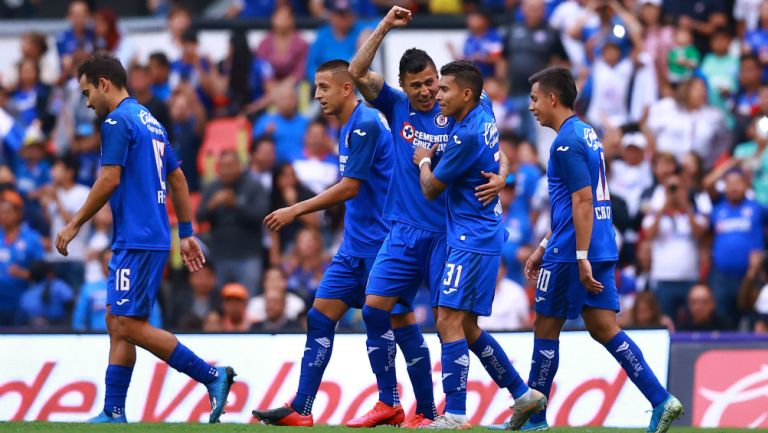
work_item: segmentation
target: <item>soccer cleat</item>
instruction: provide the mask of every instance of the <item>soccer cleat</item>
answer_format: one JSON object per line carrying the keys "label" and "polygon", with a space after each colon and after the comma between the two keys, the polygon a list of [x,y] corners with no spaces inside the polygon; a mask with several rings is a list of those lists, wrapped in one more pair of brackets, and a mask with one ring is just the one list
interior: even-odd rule
{"label": "soccer cleat", "polygon": [[212,382],[206,385],[208,391],[211,407],[211,411],[209,419],[209,423],[216,423],[220,422],[220,416],[224,413],[227,397],[236,375],[234,371],[231,367],[215,367],[218,373],[216,379]]}
{"label": "soccer cleat", "polygon": [[283,426],[306,427],[313,427],[313,415],[302,415],[291,408],[290,404],[286,404],[282,407],[262,411],[258,410],[252,410],[253,416],[268,425]]}
{"label": "soccer cleat", "polygon": [[425,417],[421,414],[418,413],[405,420],[400,426],[402,428],[420,428],[430,424],[434,421]]}
{"label": "soccer cleat", "polygon": [[[546,421],[542,421],[538,423],[532,423],[529,419],[518,431],[548,431],[549,427]],[[491,430],[509,430],[509,422],[506,422],[502,424],[494,424],[487,427]]]}
{"label": "soccer cleat", "polygon": [[380,425],[398,425],[403,423],[405,416],[401,405],[393,407],[386,404],[378,400],[373,409],[361,416],[348,421],[346,424],[347,427],[355,428],[368,427],[374,427]]}
{"label": "soccer cleat", "polygon": [[651,421],[647,432],[652,433],[666,433],[670,427],[673,421],[681,417],[684,413],[684,408],[681,402],[675,397],[670,394],[664,402],[653,408]]}
{"label": "soccer cleat", "polygon": [[507,429],[512,430],[520,430],[522,426],[526,423],[530,416],[536,413],[543,411],[547,405],[547,398],[540,392],[532,388],[522,396],[515,400],[514,406],[512,406],[513,412],[509,422]]}
{"label": "soccer cleat", "polygon": [[127,423],[126,419],[125,414],[114,415],[107,414],[104,410],[96,416],[85,422],[90,423],[102,423],[106,424],[111,423]]}
{"label": "soccer cleat", "polygon": [[451,413],[446,413],[443,415],[439,416],[432,422],[419,428],[426,429],[466,430],[471,428],[468,418],[466,416],[450,414]]}

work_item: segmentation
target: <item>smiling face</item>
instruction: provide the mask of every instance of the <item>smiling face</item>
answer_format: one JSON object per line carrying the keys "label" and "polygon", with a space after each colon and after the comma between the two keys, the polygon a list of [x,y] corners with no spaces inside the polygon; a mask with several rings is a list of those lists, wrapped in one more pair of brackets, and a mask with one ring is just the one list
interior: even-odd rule
{"label": "smiling face", "polygon": [[440,78],[438,86],[438,91],[436,98],[442,114],[447,117],[455,117],[460,114],[469,99],[467,89],[462,89],[456,81],[454,76],[447,75]]}
{"label": "smiling face", "polygon": [[109,84],[108,79],[100,78],[98,87],[94,86],[92,82],[89,81],[85,75],[82,75],[79,80],[79,84],[83,95],[87,98],[87,106],[95,111],[99,118],[105,118],[109,113],[109,109],[105,93],[106,88]]}
{"label": "smiling face", "polygon": [[436,70],[430,65],[420,72],[416,73],[410,73],[406,72],[400,82],[401,87],[406,94],[412,106],[420,111],[429,111],[433,109],[438,91],[438,75]]}
{"label": "smiling face", "polygon": [[322,71],[315,74],[315,86],[316,84],[315,98],[320,104],[324,114],[329,115],[338,115],[343,109],[345,101],[353,91],[351,83],[346,82],[341,83],[334,78],[332,71]]}

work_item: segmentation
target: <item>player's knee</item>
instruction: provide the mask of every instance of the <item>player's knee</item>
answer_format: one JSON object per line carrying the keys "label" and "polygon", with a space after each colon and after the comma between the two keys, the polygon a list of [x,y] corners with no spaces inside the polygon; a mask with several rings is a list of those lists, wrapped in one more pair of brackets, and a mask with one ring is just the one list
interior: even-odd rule
{"label": "player's knee", "polygon": [[604,344],[611,340],[620,330],[615,324],[604,324],[600,323],[594,324],[595,323],[588,325],[588,330],[591,337],[599,343]]}
{"label": "player's knee", "polygon": [[393,329],[402,328],[408,326],[412,324],[416,324],[415,315],[411,312],[408,313],[394,314],[391,315],[391,324]]}
{"label": "player's knee", "polygon": [[452,341],[464,338],[463,323],[464,318],[462,312],[456,311],[451,312],[441,311],[438,317],[436,324],[442,338],[447,341]]}

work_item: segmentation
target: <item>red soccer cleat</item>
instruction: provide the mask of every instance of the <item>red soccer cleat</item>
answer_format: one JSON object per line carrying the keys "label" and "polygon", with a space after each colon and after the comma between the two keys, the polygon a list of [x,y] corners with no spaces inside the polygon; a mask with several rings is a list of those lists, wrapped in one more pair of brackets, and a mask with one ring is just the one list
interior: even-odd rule
{"label": "red soccer cleat", "polygon": [[402,428],[420,428],[430,424],[434,421],[425,417],[421,414],[417,413],[403,422],[400,426]]}
{"label": "red soccer cleat", "polygon": [[374,427],[380,425],[399,425],[405,420],[404,412],[401,406],[392,407],[380,401],[375,404],[374,408],[362,416],[351,420],[346,423],[347,427],[355,428],[368,427]]}
{"label": "red soccer cleat", "polygon": [[313,415],[302,415],[292,409],[289,404],[285,404],[285,406],[278,408],[261,411],[256,409],[252,411],[253,416],[268,425],[304,427],[313,427]]}

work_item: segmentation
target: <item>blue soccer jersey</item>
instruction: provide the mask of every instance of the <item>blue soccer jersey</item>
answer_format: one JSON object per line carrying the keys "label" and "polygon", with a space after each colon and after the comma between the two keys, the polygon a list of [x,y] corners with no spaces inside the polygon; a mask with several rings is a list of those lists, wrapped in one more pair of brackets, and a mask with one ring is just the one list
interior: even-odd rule
{"label": "blue soccer jersey", "polygon": [[118,165],[122,167],[120,184],[110,197],[110,204],[113,216],[113,238],[112,249],[129,249],[166,251],[170,250],[170,233],[168,216],[166,206],[166,175],[180,166],[169,143],[167,134],[163,126],[153,117],[147,109],[132,98],[126,98],[107,117],[101,126],[102,144],[102,165]]}
{"label": "blue soccer jersey", "polygon": [[339,252],[352,257],[374,258],[389,230],[389,225],[383,216],[386,196],[390,181],[393,163],[391,134],[385,118],[378,111],[359,102],[348,121],[341,129],[339,139],[339,168],[341,176],[353,178],[362,181],[358,194],[346,202],[346,211],[344,223],[344,237]]}
{"label": "blue soccer jersey", "polygon": [[483,205],[475,195],[475,188],[487,182],[480,171],[499,173],[500,164],[499,134],[493,115],[481,104],[476,107],[460,122],[455,125],[450,134],[451,138],[440,161],[434,172],[434,176],[448,186],[446,190],[447,208],[447,246],[460,250],[484,254],[500,254],[504,240],[504,232],[501,219],[502,210],[498,197],[490,205]]}
{"label": "blue soccer jersey", "polygon": [[618,254],[611,212],[610,194],[607,185],[603,147],[592,127],[583,122],[574,115],[566,120],[561,127],[550,149],[550,156],[547,169],[548,185],[551,207],[552,234],[544,256],[544,261],[555,262],[576,262],[576,235],[573,219],[571,194],[585,187],[591,187],[594,210],[593,228],[588,256],[590,261],[616,261]]}

